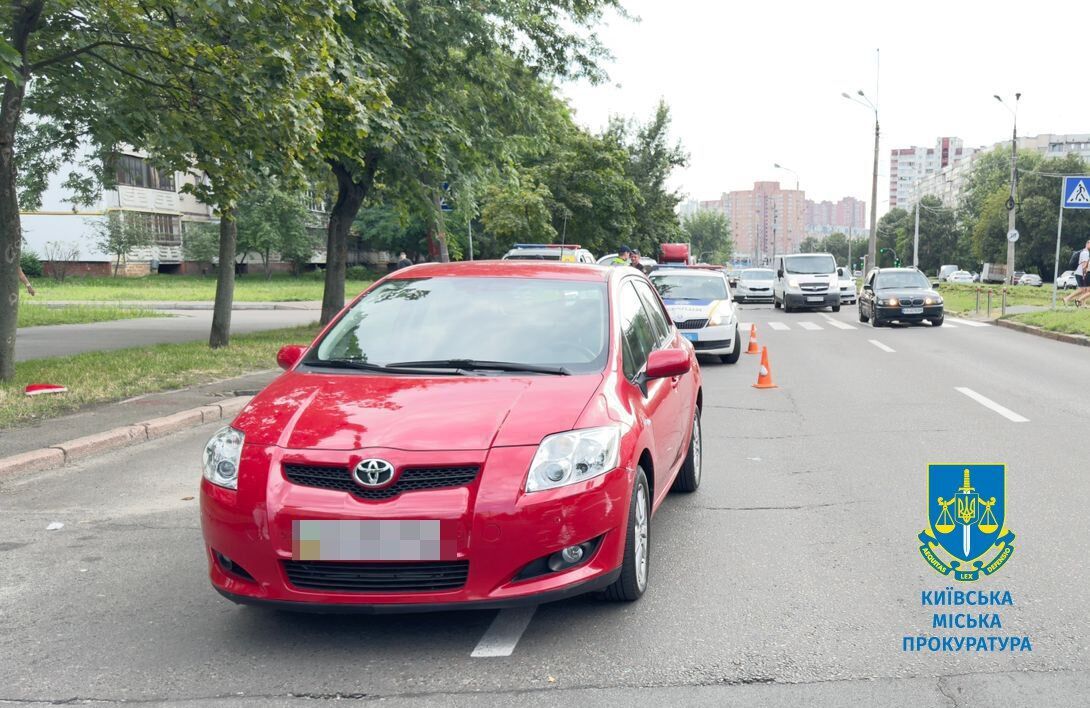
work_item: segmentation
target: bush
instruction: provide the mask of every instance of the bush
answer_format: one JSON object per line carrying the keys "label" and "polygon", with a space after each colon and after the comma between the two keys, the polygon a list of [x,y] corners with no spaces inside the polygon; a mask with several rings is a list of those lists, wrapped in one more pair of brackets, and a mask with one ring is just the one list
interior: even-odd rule
{"label": "bush", "polygon": [[41,277],[43,274],[43,266],[37,254],[32,251],[25,250],[21,252],[21,267],[24,273],[28,277]]}
{"label": "bush", "polygon": [[356,265],[358,266],[351,266],[346,268],[346,279],[356,281],[374,279],[370,272],[365,267]]}

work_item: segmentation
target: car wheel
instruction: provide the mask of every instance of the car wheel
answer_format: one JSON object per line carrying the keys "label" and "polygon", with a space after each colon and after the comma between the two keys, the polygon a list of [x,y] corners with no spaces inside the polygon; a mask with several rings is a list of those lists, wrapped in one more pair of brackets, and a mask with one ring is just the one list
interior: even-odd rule
{"label": "car wheel", "polygon": [[944,316],[939,316],[941,317],[931,319],[930,322],[933,327],[937,327],[942,326],[944,320]]}
{"label": "car wheel", "polygon": [[858,307],[858,316],[859,322],[864,323],[868,322],[869,318],[864,314],[864,310],[861,303],[860,303]]}
{"label": "car wheel", "polygon": [[727,355],[719,356],[721,363],[726,364],[735,364],[739,359],[741,353],[739,331],[736,325],[736,327],[733,340],[734,344],[731,352]]}
{"label": "car wheel", "polygon": [[633,491],[631,496],[625,544],[620,575],[605,591],[605,595],[608,600],[620,602],[631,602],[639,599],[646,590],[649,572],[650,528],[650,500],[646,476],[641,467],[637,466]]}
{"label": "car wheel", "polygon": [[840,312],[841,308],[841,305],[837,304],[839,305],[832,306],[831,309],[834,313]]}
{"label": "car wheel", "polygon": [[696,491],[700,485],[702,469],[702,441],[700,417],[700,411],[698,407],[694,413],[690,443],[686,457],[670,491],[689,493]]}
{"label": "car wheel", "polygon": [[782,308],[785,313],[789,313],[793,311],[793,309],[788,303],[785,296],[782,302]]}
{"label": "car wheel", "polygon": [[879,320],[877,313],[873,314],[871,322],[872,326],[876,328],[881,327],[885,324]]}
{"label": "car wheel", "polygon": [[774,309],[780,309],[781,305],[779,300],[774,297],[773,301]]}

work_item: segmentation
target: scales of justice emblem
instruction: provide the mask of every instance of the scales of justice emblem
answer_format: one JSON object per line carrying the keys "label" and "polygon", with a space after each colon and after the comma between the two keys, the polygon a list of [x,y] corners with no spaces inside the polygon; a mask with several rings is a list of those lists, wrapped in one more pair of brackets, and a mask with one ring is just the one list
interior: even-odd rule
{"label": "scales of justice emblem", "polygon": [[975,581],[982,575],[991,575],[1006,563],[1013,551],[1014,534],[1005,527],[1005,469],[1003,465],[930,465],[928,469],[929,480],[928,505],[930,526],[919,534],[921,556],[938,572],[961,581]]}

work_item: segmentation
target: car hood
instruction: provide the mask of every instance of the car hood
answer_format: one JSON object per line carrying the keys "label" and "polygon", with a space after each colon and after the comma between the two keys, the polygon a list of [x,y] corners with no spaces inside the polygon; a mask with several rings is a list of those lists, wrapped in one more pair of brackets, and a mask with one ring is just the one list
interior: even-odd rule
{"label": "car hood", "polygon": [[746,280],[738,280],[738,286],[748,288],[754,287],[761,288],[771,288],[773,284],[773,279],[763,280],[744,279]]}
{"label": "car hood", "polygon": [[936,298],[942,297],[934,290],[928,289],[898,288],[879,288],[876,292],[877,296],[883,298],[888,298],[895,297],[899,299],[910,298],[914,299],[918,298],[922,299],[927,297]]}
{"label": "car hood", "polygon": [[602,382],[602,374],[567,376],[472,376],[410,377],[383,375],[333,375],[294,371],[285,373],[252,400],[232,425],[246,434],[246,442],[295,449],[348,450],[377,447],[417,451],[440,450],[483,450],[495,446],[536,445],[547,434],[571,429]]}
{"label": "car hood", "polygon": [[671,318],[676,322],[681,322],[693,319],[705,319],[709,317],[713,308],[722,301],[716,300],[665,299],[664,303]]}

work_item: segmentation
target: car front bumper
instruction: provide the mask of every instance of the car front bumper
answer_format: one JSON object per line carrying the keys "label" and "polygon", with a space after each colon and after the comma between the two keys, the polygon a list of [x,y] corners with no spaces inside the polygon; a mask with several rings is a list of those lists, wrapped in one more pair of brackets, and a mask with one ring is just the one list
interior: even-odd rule
{"label": "car front bumper", "polygon": [[693,330],[678,330],[682,335],[692,343],[695,351],[699,354],[724,355],[729,354],[733,351],[735,344],[734,339],[737,328],[737,323],[733,322],[726,325],[710,326]]}
{"label": "car front bumper", "polygon": [[[523,490],[527,471],[537,447],[495,448],[482,457],[476,479],[466,486],[413,491],[382,501],[364,501],[345,491],[297,485],[286,480],[280,462],[293,453],[280,448],[244,446],[237,493],[201,480],[202,527],[211,583],[218,592],[236,602],[269,604],[283,608],[316,611],[394,612],[496,607],[554,600],[605,587],[616,578],[622,560],[633,471],[625,467],[568,487],[527,494]],[[465,566],[465,584],[449,589],[346,590],[335,587],[337,580],[322,588],[296,586],[289,577],[288,568],[297,558],[298,542],[293,536],[293,523],[302,520],[438,520],[443,531],[442,556],[433,562],[394,561],[413,564],[410,573],[446,562]],[[585,561],[570,568],[517,580],[523,569],[565,547],[599,539]],[[402,467],[422,464],[425,454],[376,449],[366,451]],[[329,464],[337,453],[306,451],[308,464]],[[355,561],[305,561],[320,569]],[[217,554],[225,556],[249,578],[224,566]],[[382,561],[360,561],[358,567],[379,565]]]}
{"label": "car front bumper", "polygon": [[918,314],[905,314],[902,307],[877,306],[876,311],[878,318],[882,321],[917,322],[944,317],[944,305],[938,305],[936,306],[926,306],[922,307],[923,312]]}
{"label": "car front bumper", "polygon": [[739,301],[743,302],[766,301],[773,301],[772,287],[762,290],[735,289],[735,298]]}
{"label": "car front bumper", "polygon": [[858,296],[856,291],[840,291],[840,301],[843,303],[855,303]]}
{"label": "car front bumper", "polygon": [[840,306],[841,302],[839,291],[833,291],[822,293],[801,293],[785,292],[784,296],[786,304],[793,308],[819,308]]}

